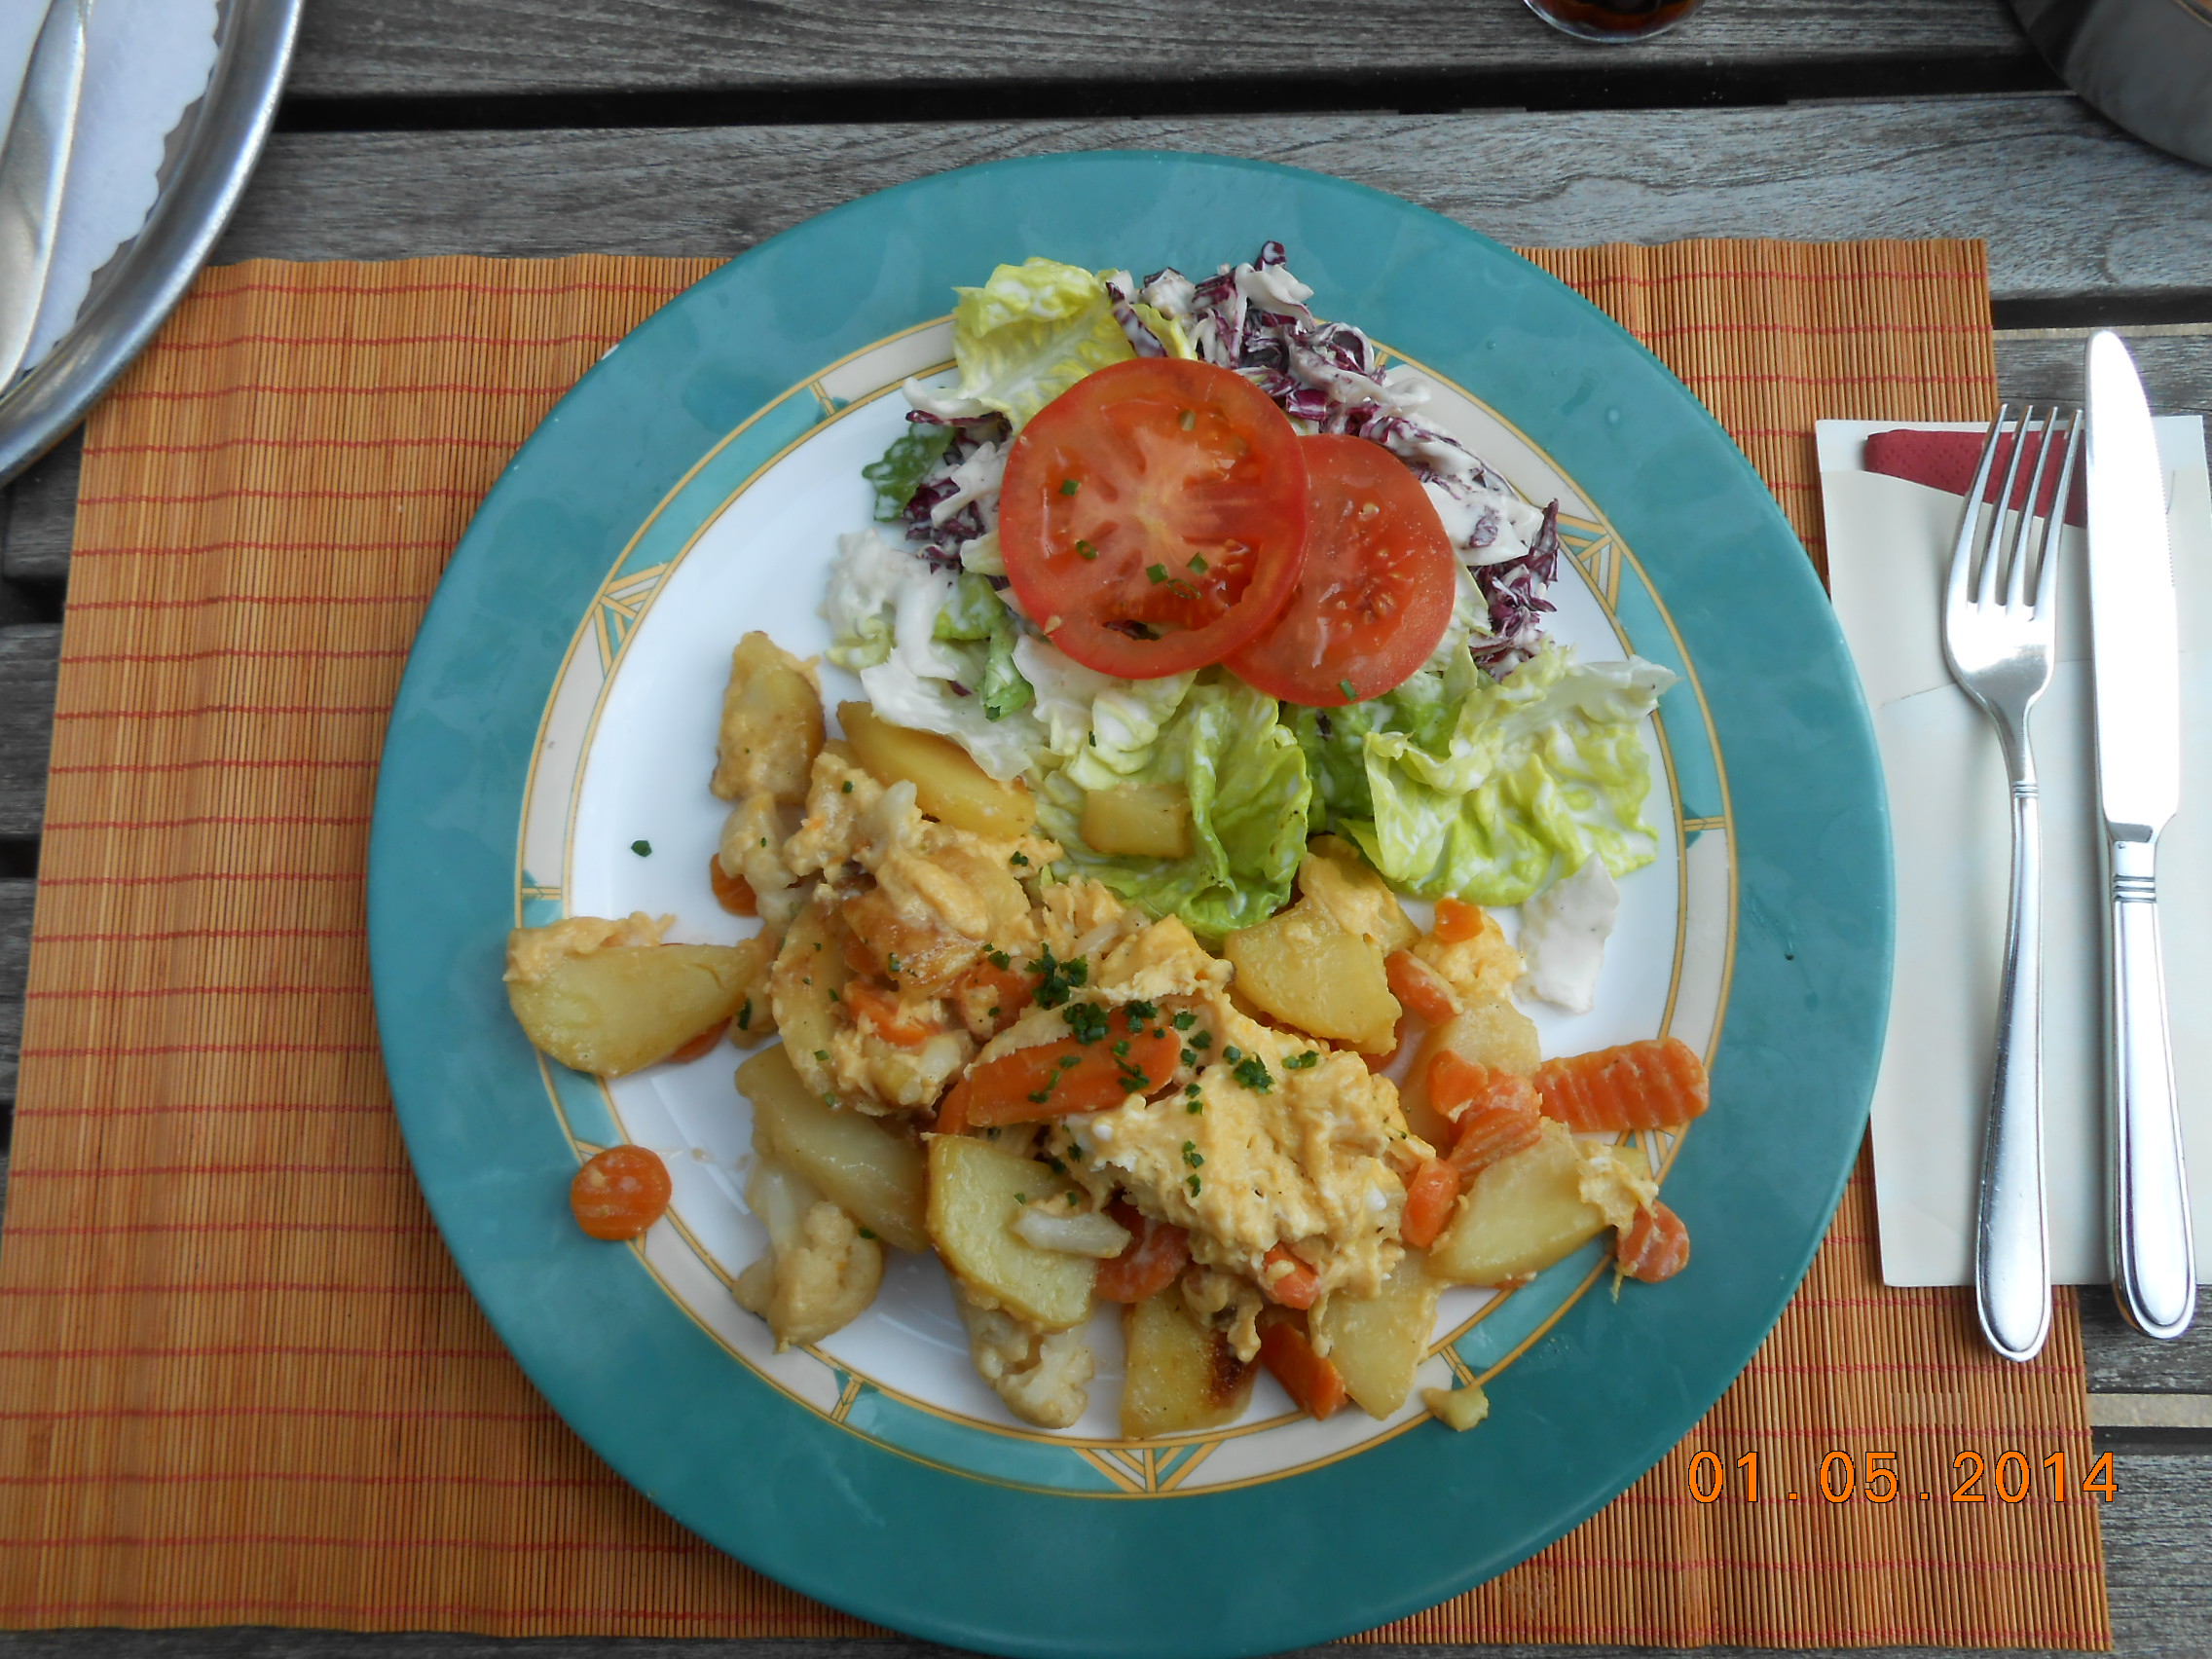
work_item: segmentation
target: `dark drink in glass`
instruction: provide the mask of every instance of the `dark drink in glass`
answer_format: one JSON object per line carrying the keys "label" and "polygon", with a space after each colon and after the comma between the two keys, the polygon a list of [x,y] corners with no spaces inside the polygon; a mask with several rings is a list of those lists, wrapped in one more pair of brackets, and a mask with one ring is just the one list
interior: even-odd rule
{"label": "dark drink in glass", "polygon": [[1565,32],[1585,39],[1600,41],[1621,41],[1647,38],[1672,26],[1696,10],[1703,0],[1525,0],[1533,13]]}

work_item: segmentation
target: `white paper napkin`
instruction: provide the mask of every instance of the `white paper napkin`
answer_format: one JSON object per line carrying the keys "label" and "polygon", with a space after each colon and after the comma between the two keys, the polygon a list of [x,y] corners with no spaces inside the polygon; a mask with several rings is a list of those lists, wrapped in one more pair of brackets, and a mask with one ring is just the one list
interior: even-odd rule
{"label": "white paper napkin", "polygon": [[[1897,874],[1897,963],[1888,1038],[1872,1109],[1883,1277],[1899,1286],[1969,1284],[1984,1106],[1992,1064],[2010,849],[2009,792],[1992,723],[1953,682],[1942,654],[1940,598],[1964,498],[1862,469],[1864,436],[1902,423],[1819,422],[1818,434],[1832,596],[1873,716],[1887,782]],[[2101,828],[2096,799],[2083,535],[2070,528],[2062,537],[2056,668],[2030,727],[2043,796],[2046,1148],[2053,1282],[2108,1283],[2103,1163]],[[2169,529],[2179,605],[2185,716],[2182,805],[2159,846],[2159,894],[2173,1045],[2189,1162],[2198,1279],[2212,1279],[2212,1022],[2201,1016],[2212,994],[2212,503],[2200,418],[2168,416],[2155,422],[2168,486]]]}
{"label": "white paper napkin", "polygon": [[[216,56],[217,0],[92,0],[88,26],[85,79],[53,265],[24,367],[39,361],[76,319],[96,276],[120,247],[138,234],[157,200],[160,168],[168,135],[206,89]],[[47,6],[47,0],[0,0],[0,135],[5,133]]]}

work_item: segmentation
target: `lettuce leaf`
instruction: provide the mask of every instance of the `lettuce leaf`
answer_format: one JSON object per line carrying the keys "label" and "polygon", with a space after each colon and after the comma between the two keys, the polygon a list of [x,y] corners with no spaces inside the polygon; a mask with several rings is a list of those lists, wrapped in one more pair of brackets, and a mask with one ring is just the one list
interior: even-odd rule
{"label": "lettuce leaf", "polygon": [[879,460],[862,466],[862,476],[875,492],[874,518],[881,523],[898,523],[919,486],[943,456],[954,435],[954,428],[946,424],[909,424]]}
{"label": "lettuce leaf", "polygon": [[986,719],[996,720],[1031,705],[1035,697],[1032,687],[1016,667],[1014,650],[1020,636],[1012,615],[996,590],[980,575],[964,571],[954,579],[953,593],[936,618],[933,637],[953,645],[951,653],[961,660],[965,672],[956,678],[981,700]]}
{"label": "lettuce leaf", "polygon": [[1043,727],[1026,712],[1032,691],[1014,664],[1017,632],[1011,615],[985,578],[945,571],[866,531],[841,536],[822,611],[832,632],[830,659],[856,672],[878,716],[892,723],[946,735],[962,745],[990,775],[1003,780],[1018,777],[1048,756]]}
{"label": "lettuce leaf", "polygon": [[1641,725],[1675,676],[1644,659],[1584,665],[1556,643],[1548,643],[1505,682],[1494,682],[1462,658],[1434,675],[1425,672],[1374,703],[1299,720],[1300,741],[1320,782],[1331,826],[1354,839],[1395,889],[1421,897],[1455,896],[1490,906],[1518,903],[1597,855],[1616,878],[1653,861],[1658,842],[1642,812],[1651,780]]}
{"label": "lettuce leaf", "polygon": [[1018,427],[1047,403],[1092,371],[1136,354],[1115,315],[1104,281],[1087,270],[1033,256],[1019,266],[999,265],[982,288],[960,288],[954,314],[954,347],[962,377],[953,397],[962,405],[997,411]]}
{"label": "lettuce leaf", "polygon": [[[1103,692],[1094,700],[1096,747],[1087,740],[1077,759],[1033,780],[1043,830],[1062,843],[1070,866],[1157,915],[1177,914],[1205,941],[1264,920],[1287,903],[1305,843],[1311,792],[1302,752],[1272,699],[1226,674],[1210,673],[1179,693],[1170,717],[1144,736],[1159,708]],[[1088,850],[1078,832],[1086,790],[1124,784],[1180,784],[1191,797],[1194,851],[1180,861],[1108,857]],[[1141,692],[1161,682],[1118,683]]]}

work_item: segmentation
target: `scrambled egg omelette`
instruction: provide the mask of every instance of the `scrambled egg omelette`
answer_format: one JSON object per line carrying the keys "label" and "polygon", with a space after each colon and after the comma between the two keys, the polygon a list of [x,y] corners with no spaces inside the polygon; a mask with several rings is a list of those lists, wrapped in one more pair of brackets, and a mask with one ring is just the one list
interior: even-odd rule
{"label": "scrambled egg omelette", "polygon": [[[811,670],[755,634],[735,653],[713,786],[731,805],[712,873],[724,905],[762,917],[762,938],[708,961],[716,947],[660,945],[665,920],[572,918],[512,936],[507,978],[526,1030],[551,1053],[600,1051],[543,1024],[547,1006],[572,1020],[613,1016],[607,987],[673,975],[666,951],[690,951],[686,1024],[719,1008],[732,1042],[785,1038],[739,1072],[756,1120],[749,1200],[771,1243],[735,1291],[784,1346],[827,1337],[869,1305],[889,1247],[935,1250],[951,1272],[978,1374],[1019,1419],[1058,1428],[1082,1415],[1096,1366],[1083,1327],[1101,1302],[1125,1308],[1124,1432],[1172,1433],[1235,1418],[1262,1363],[1316,1417],[1347,1401],[1384,1417],[1404,1406],[1447,1283],[1510,1285],[1610,1227],[1627,1275],[1664,1278],[1687,1257],[1687,1239],[1634,1150],[1581,1137],[1543,1113],[1554,1094],[1647,1127],[1703,1110],[1703,1086],[1663,1044],[1537,1064],[1533,1027],[1509,1002],[1522,964],[1492,917],[1449,904],[1424,933],[1349,845],[1321,837],[1305,856],[1293,909],[1211,951],[1177,917],[1154,918],[1091,880],[1056,878],[1060,848],[1036,834],[1019,787],[993,783],[947,743],[847,716],[848,741],[829,741]],[[1429,1409],[1457,1427],[1481,1419],[1480,1396],[1430,1390]],[[1381,1066],[1408,1046],[1418,1049],[1404,1096]],[[658,1053],[700,1040],[669,1020]]]}

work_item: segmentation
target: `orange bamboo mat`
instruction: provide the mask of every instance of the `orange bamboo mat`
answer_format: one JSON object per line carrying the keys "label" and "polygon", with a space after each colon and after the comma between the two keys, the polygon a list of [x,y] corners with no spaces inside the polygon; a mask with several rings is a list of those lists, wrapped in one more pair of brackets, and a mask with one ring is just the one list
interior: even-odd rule
{"label": "orange bamboo mat", "polygon": [[[370,1016],[360,891],[377,748],[409,642],[447,555],[485,489],[557,395],[625,331],[711,264],[597,258],[231,268],[209,272],[88,427],[0,1277],[0,1626],[251,1624],[535,1634],[839,1635],[863,1627],[759,1578],[653,1511],[552,1416],[496,1342],[429,1225],[389,1108]],[[1863,1171],[1803,1289],[1745,1377],[1686,1442],[1604,1514],[1504,1578],[1377,1635],[1395,1641],[2109,1646],[2096,1509],[2079,1493],[2050,1502],[2041,1460],[2061,1452],[2076,1484],[2090,1458],[2078,1323],[2069,1300],[2044,1360],[2015,1370],[1986,1357],[1959,1294],[1881,1289]],[[1994,400],[1985,276],[1978,244],[1707,244],[1534,255],[1635,328],[1721,415],[1818,553],[1814,417],[1984,418]],[[1828,1452],[1895,1455],[1904,1495],[1890,1504],[1819,1502],[1814,1482]],[[2021,1504],[1947,1502],[1957,1453],[2030,1460],[2038,1492]],[[1709,1450],[1733,1483],[1720,1502],[1692,1501],[1684,1480]],[[1759,1454],[1762,1502],[1742,1501],[1739,1457]]]}

